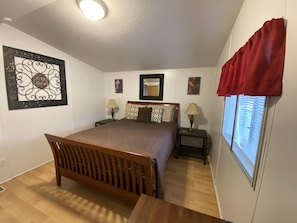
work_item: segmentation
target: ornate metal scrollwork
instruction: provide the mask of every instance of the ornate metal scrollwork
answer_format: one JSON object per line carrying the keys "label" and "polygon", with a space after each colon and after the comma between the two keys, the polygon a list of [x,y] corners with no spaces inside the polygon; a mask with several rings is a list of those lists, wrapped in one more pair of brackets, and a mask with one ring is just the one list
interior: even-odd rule
{"label": "ornate metal scrollwork", "polygon": [[17,109],[58,105],[67,105],[67,99],[65,73],[64,61],[49,57],[21,50],[3,46],[4,60],[8,99],[9,109]]}

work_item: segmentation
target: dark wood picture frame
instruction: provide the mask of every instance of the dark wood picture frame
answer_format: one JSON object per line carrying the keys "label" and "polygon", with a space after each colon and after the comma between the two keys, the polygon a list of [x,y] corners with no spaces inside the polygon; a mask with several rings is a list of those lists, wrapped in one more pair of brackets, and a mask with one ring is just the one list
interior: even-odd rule
{"label": "dark wood picture frame", "polygon": [[[163,100],[163,96],[164,78],[164,74],[146,74],[144,75],[140,75],[140,88],[139,99],[142,100]],[[154,86],[154,91],[152,94],[148,93],[147,88],[147,83],[152,83],[152,86]]]}
{"label": "dark wood picture frame", "polygon": [[202,77],[189,77],[188,80],[188,85],[187,94],[190,95],[198,95],[200,94],[201,78]]}
{"label": "dark wood picture frame", "polygon": [[123,79],[115,79],[115,93],[123,93]]}

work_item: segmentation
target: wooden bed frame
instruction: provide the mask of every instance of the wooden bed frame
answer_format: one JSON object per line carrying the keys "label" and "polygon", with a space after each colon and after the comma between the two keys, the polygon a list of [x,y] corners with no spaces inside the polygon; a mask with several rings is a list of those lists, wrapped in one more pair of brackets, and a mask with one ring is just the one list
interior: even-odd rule
{"label": "wooden bed frame", "polygon": [[[84,184],[105,193],[130,203],[135,204],[142,193],[152,196],[156,196],[156,191],[154,188],[154,182],[156,182],[156,163],[151,157],[124,151],[101,147],[68,139],[48,134],[45,134],[53,153],[56,172],[56,182],[59,187],[61,184],[61,176],[63,176]],[[175,105],[176,109],[175,112],[174,121],[178,122],[178,116],[179,104],[173,103],[132,102],[131,100],[127,103],[142,104]]]}
{"label": "wooden bed frame", "polygon": [[121,199],[130,203],[136,203],[139,197],[143,193],[153,196],[153,164],[150,157],[96,146],[67,139],[47,134],[45,135],[51,147],[54,157],[56,173],[56,181],[58,186],[61,186],[61,175],[84,184],[98,190]]}

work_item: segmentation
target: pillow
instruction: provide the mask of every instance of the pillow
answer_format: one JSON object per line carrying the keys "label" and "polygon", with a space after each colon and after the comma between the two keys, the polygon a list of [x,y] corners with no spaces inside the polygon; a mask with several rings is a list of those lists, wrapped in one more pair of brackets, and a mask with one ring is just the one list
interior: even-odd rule
{"label": "pillow", "polygon": [[152,108],[143,108],[141,106],[138,110],[138,114],[137,121],[144,122],[151,122],[151,118]]}
{"label": "pillow", "polygon": [[163,109],[162,122],[172,122],[174,117],[175,111],[175,106],[173,105],[165,105],[167,106],[163,106]]}
{"label": "pillow", "polygon": [[144,107],[143,105],[131,104],[129,104],[127,119],[131,119],[136,120],[138,116],[138,110],[140,107]]}
{"label": "pillow", "polygon": [[163,108],[159,106],[153,106],[152,108],[151,121],[154,122],[161,123],[162,120]]}
{"label": "pillow", "polygon": [[126,103],[125,111],[124,118],[127,118],[128,116],[128,112],[130,104],[128,103]]}

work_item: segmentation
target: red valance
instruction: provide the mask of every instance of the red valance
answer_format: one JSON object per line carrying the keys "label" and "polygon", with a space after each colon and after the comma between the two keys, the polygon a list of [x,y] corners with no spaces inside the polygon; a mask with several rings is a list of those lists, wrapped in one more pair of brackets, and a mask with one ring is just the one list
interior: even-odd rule
{"label": "red valance", "polygon": [[239,95],[240,94],[256,96],[280,96],[282,93],[282,82],[285,53],[285,46],[286,32],[284,23],[284,19],[280,18],[278,19],[273,19],[264,23],[263,27],[256,32],[248,41],[245,45],[238,50],[231,59],[226,62],[222,68],[220,80],[217,92],[219,96]]}

